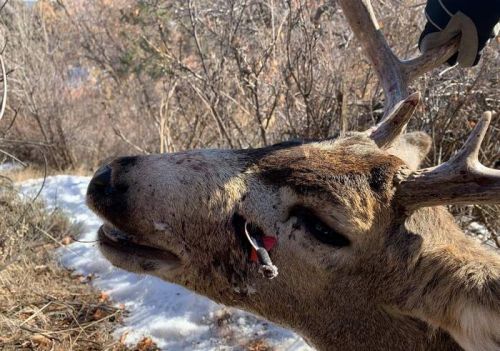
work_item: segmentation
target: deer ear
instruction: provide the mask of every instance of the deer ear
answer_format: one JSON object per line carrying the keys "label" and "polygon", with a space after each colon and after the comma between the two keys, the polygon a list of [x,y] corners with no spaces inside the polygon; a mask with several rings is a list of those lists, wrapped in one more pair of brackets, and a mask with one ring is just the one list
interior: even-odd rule
{"label": "deer ear", "polygon": [[431,148],[432,140],[429,135],[424,132],[413,132],[402,135],[397,142],[394,143],[390,148],[386,150],[389,154],[396,156],[403,160],[411,170],[417,170],[423,160],[427,155]]}

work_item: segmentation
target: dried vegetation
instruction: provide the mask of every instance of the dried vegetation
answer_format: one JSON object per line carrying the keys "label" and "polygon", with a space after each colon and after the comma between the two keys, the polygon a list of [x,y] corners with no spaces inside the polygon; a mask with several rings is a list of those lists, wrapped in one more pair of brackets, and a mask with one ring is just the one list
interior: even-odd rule
{"label": "dried vegetation", "polygon": [[47,211],[41,203],[22,200],[6,180],[1,180],[0,189],[0,350],[129,350],[122,344],[112,339],[112,330],[121,319],[124,311],[112,305],[105,295],[94,291],[87,283],[92,277],[77,276],[59,266],[54,253],[56,248],[66,245],[71,242],[71,236],[76,234],[75,229],[59,211]]}

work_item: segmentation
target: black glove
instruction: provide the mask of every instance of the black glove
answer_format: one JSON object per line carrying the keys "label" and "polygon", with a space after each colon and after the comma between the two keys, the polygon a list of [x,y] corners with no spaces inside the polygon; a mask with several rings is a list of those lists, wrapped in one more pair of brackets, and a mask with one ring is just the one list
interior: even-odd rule
{"label": "black glove", "polygon": [[452,38],[459,34],[461,35],[460,45],[457,53],[449,59],[448,64],[453,65],[458,62],[463,67],[469,67],[477,64],[480,58],[481,51],[485,46],[489,39],[495,36],[499,26],[497,25],[500,19],[500,0],[428,0],[425,11],[426,12],[427,22],[419,40],[419,49],[424,52],[429,49],[440,46],[447,42]]}

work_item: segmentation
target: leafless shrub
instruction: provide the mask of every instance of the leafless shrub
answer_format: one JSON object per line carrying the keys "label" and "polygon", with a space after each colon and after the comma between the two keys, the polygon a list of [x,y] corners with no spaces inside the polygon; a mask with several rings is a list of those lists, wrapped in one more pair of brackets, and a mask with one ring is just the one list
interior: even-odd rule
{"label": "leafless shrub", "polygon": [[[208,147],[256,147],[294,138],[322,138],[335,135],[342,130],[360,130],[377,120],[383,111],[383,94],[372,69],[347,25],[339,7],[319,0],[209,0],[177,1],[173,0],[115,1],[98,0],[93,2],[40,1],[30,10],[17,1],[9,4],[1,18],[1,30],[9,40],[6,47],[6,62],[15,69],[11,76],[14,95],[1,127],[12,122],[15,110],[18,115],[5,138],[17,140],[6,151],[40,163],[39,148],[46,150],[51,165],[61,169],[84,164],[91,169],[106,157],[128,153],[172,152],[185,149]],[[424,130],[432,135],[435,143],[426,165],[433,165],[449,158],[485,110],[499,111],[498,70],[499,58],[498,41],[490,44],[479,66],[469,70],[453,69],[433,72],[415,83],[413,88],[423,93],[424,100],[409,128]],[[400,57],[411,57],[417,53],[417,40],[424,21],[423,9],[418,1],[375,1],[374,7],[390,43]],[[499,207],[454,207],[455,212],[470,221],[480,221],[494,233],[499,224]],[[500,119],[494,118],[481,155],[484,165],[495,166],[500,162]]]}

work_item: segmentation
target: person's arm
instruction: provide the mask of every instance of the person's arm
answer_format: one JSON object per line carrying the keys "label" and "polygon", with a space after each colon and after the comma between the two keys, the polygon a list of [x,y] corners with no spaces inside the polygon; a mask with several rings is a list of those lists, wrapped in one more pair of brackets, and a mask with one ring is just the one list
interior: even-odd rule
{"label": "person's arm", "polygon": [[457,35],[461,35],[460,45],[458,51],[448,62],[452,65],[458,62],[463,67],[469,67],[477,64],[480,58],[482,50],[490,39],[496,35],[500,26],[498,24],[500,17],[500,0],[428,0],[425,10],[427,21],[426,25],[419,39],[419,49],[424,52],[429,49],[442,45]]}

